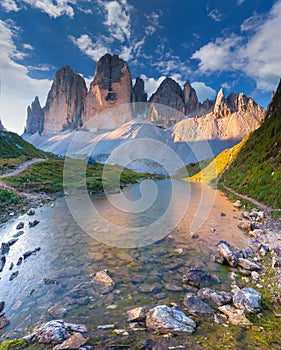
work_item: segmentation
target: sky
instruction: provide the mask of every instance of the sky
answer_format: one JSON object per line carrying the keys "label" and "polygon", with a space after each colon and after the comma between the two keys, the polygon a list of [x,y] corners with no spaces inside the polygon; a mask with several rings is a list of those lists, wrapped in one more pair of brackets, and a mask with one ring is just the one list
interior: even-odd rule
{"label": "sky", "polygon": [[106,53],[117,54],[127,62],[133,79],[140,76],[144,79],[147,93],[151,95],[166,76],[172,77],[182,86],[188,79],[196,90],[201,101],[207,98],[214,99],[221,87],[227,96],[233,91],[251,96],[260,104],[266,108],[270,100],[272,91],[276,89],[281,76],[281,0],[79,0],[0,0],[0,118],[7,129],[21,134],[24,129],[27,106],[38,96],[43,107],[56,71],[63,65],[69,65],[86,79],[88,86],[93,77],[96,64],[100,57]]}

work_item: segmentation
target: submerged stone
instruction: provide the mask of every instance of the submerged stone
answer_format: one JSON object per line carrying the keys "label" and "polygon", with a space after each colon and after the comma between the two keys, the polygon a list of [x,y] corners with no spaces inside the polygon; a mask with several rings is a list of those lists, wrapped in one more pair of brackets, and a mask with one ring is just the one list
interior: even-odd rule
{"label": "submerged stone", "polygon": [[149,311],[146,318],[146,324],[147,328],[153,330],[158,333],[179,333],[183,332],[190,333],[194,332],[196,327],[196,323],[192,319],[187,316],[181,311],[174,308],[169,307],[165,305],[159,305]]}

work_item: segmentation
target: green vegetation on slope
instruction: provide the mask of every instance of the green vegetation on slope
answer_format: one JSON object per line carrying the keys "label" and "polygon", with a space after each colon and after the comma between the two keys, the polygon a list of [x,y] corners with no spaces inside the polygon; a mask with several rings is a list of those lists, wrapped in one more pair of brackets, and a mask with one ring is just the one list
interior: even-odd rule
{"label": "green vegetation on slope", "polygon": [[258,130],[254,131],[240,151],[233,163],[223,174],[220,180],[221,183],[242,194],[245,194],[257,200],[275,208],[281,208],[281,193],[280,189],[281,185],[281,82],[270,105],[264,122]]}
{"label": "green vegetation on slope", "polygon": [[211,161],[208,162],[207,166],[201,169],[203,170],[197,172],[192,176],[183,180],[190,181],[203,181],[208,183],[212,183],[216,181],[219,176],[231,165],[249,138],[250,134],[248,134],[240,143],[229,149],[227,149],[222,152]]}
{"label": "green vegetation on slope", "polygon": [[2,131],[0,133],[0,158],[19,158],[25,160],[28,158],[56,158],[58,157],[50,153],[47,153],[36,148],[25,140],[15,133]]}
{"label": "green vegetation on slope", "polygon": [[0,206],[0,211],[10,206],[18,205],[21,201],[21,197],[17,194],[11,191],[12,190],[4,189],[0,188],[0,199],[1,197]]}
{"label": "green vegetation on slope", "polygon": [[[63,191],[63,177],[64,161],[60,160],[49,160],[45,162],[34,164],[23,172],[15,176],[3,178],[3,181],[18,190],[28,192],[37,192],[54,193]],[[152,175],[147,173],[137,173],[126,168],[123,168],[117,165],[107,165],[105,174],[103,175],[104,165],[98,163],[93,165],[91,164],[88,165],[86,175],[88,191],[92,193],[99,193],[103,191],[103,186],[105,185],[107,189],[115,190],[118,185],[119,188],[119,174],[121,174],[120,179],[120,185],[122,186],[152,177],[155,178],[163,178],[163,176]],[[83,176],[80,181],[77,181],[77,171],[82,170],[75,168],[75,161],[78,167],[82,162],[73,160],[74,164],[72,169],[74,182],[67,184],[78,188],[83,186]]]}
{"label": "green vegetation on slope", "polygon": [[180,169],[179,169],[173,177],[177,179],[182,179],[186,177],[186,174],[188,174],[190,178],[191,177],[196,174],[209,165],[212,160],[213,159],[208,159],[195,163],[191,163]]}

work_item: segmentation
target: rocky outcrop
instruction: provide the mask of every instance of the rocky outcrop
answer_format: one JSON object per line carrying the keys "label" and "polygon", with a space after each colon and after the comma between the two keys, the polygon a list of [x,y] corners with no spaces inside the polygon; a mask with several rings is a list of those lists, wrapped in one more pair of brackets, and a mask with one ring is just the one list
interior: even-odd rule
{"label": "rocky outcrop", "polygon": [[168,127],[175,124],[175,123],[183,118],[185,114],[185,107],[184,96],[183,92],[181,88],[177,82],[170,78],[166,78],[160,85],[155,93],[151,97],[149,101],[151,104],[148,114],[148,119],[149,121],[161,126]]}
{"label": "rocky outcrop", "polygon": [[[89,92],[86,99],[82,119],[83,123],[88,123],[88,128],[105,129],[113,129],[118,127],[132,119],[131,111],[130,107],[132,86],[131,75],[126,62],[115,55],[106,54],[101,58],[97,64],[93,82],[91,83]],[[116,108],[112,113],[107,111],[113,108],[124,105],[129,104],[121,109],[120,114]]]}
{"label": "rocky outcrop", "polygon": [[171,307],[164,305],[159,305],[150,310],[147,314],[146,319],[146,324],[147,328],[161,334],[166,333],[171,333],[175,334],[184,332],[189,333],[193,333],[196,327],[196,324],[191,318],[187,316],[179,309],[175,306],[176,307]]}
{"label": "rocky outcrop", "polygon": [[[250,132],[256,129],[263,120],[265,114],[263,108],[256,104],[252,98],[249,98],[243,94],[239,94],[233,93],[226,98],[225,98],[223,90],[220,90],[217,96],[214,106],[213,111],[203,116],[196,116],[191,118],[187,118],[177,123],[174,128],[175,142],[191,142],[207,140],[215,140],[220,141],[229,140],[233,140],[234,142],[232,146],[240,141]],[[204,102],[206,108],[212,106],[212,102],[208,100]],[[227,147],[215,151],[215,155]]]}
{"label": "rocky outcrop", "polygon": [[1,118],[0,120],[0,131],[5,131],[5,129],[2,123]]}
{"label": "rocky outcrop", "polygon": [[132,89],[131,98],[132,107],[134,115],[135,116],[140,115],[138,114],[143,114],[145,110],[145,105],[143,104],[147,102],[147,95],[145,92],[144,80],[138,77],[137,76],[135,84]]}
{"label": "rocky outcrop", "polygon": [[187,81],[184,86],[183,92],[184,96],[185,108],[185,114],[188,115],[195,112],[196,113],[199,109],[200,105],[195,89],[193,88],[192,87],[189,81]]}
{"label": "rocky outcrop", "polygon": [[82,126],[81,116],[84,108],[84,104],[87,94],[87,90],[85,80],[80,75],[76,73],[68,66],[59,69],[56,74],[50,91],[48,95],[46,105],[44,109],[44,121],[43,134],[56,134],[64,129],[73,129]]}
{"label": "rocky outcrop", "polygon": [[44,125],[44,111],[41,106],[39,100],[38,96],[36,96],[35,99],[27,109],[27,111],[26,132],[30,134],[33,134],[38,132],[40,135],[43,131]]}

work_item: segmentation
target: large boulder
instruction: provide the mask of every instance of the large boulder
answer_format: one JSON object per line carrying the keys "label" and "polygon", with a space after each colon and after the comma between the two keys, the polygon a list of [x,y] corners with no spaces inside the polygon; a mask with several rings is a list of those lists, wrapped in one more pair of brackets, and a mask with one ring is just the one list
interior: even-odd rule
{"label": "large boulder", "polygon": [[254,262],[250,261],[249,259],[239,258],[238,261],[238,265],[244,269],[246,270],[255,271],[259,271],[261,269],[259,265],[258,265]]}
{"label": "large boulder", "polygon": [[218,291],[207,288],[203,288],[199,290],[197,294],[203,301],[207,302],[211,302],[211,303],[216,305],[217,306],[221,306],[227,304],[229,304],[232,300],[232,294],[229,292],[222,291]]}
{"label": "large boulder", "polygon": [[97,272],[94,276],[91,282],[92,282],[96,291],[97,292],[101,294],[106,294],[110,292],[114,289],[115,285],[115,283],[105,270],[104,270]]}
{"label": "large boulder", "polygon": [[233,303],[235,307],[249,313],[255,313],[259,311],[260,310],[259,305],[260,300],[261,302],[261,294],[253,289],[254,288],[249,288],[247,287],[242,289],[234,291],[233,296]]}
{"label": "large boulder", "polygon": [[216,282],[218,282],[217,279],[207,272],[201,269],[191,269],[185,274],[184,274],[182,278],[183,282],[192,286],[199,288],[209,286]]}
{"label": "large boulder", "polygon": [[38,343],[53,344],[59,344],[70,338],[72,333],[84,333],[88,331],[85,325],[79,325],[75,324],[67,323],[62,320],[54,320],[46,323],[34,329],[33,333],[23,338],[29,343],[38,342]]}
{"label": "large boulder", "polygon": [[243,310],[233,308],[232,306],[228,305],[224,305],[218,308],[218,310],[226,316],[227,316],[228,320],[231,324],[236,325],[246,326],[251,325],[251,322],[247,319]]}
{"label": "large boulder", "polygon": [[[220,256],[232,267],[237,267],[238,263],[238,258],[236,254],[231,246],[228,242],[224,241],[220,241],[217,246],[217,251],[219,256]],[[217,259],[216,261],[218,261]]]}
{"label": "large boulder", "polygon": [[193,293],[187,293],[185,296],[184,300],[184,304],[190,314],[195,316],[204,317],[212,317],[214,313],[214,309],[213,309],[196,295]]}
{"label": "large boulder", "polygon": [[182,333],[180,332],[192,333],[196,327],[196,323],[192,319],[187,316],[181,311],[173,307],[169,307],[165,305],[159,305],[150,310],[147,314],[146,319],[146,324],[147,328],[152,330],[158,333]]}

